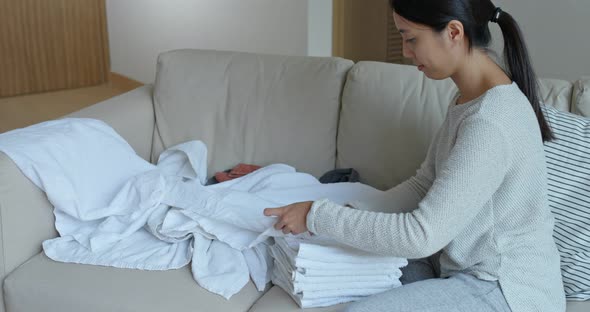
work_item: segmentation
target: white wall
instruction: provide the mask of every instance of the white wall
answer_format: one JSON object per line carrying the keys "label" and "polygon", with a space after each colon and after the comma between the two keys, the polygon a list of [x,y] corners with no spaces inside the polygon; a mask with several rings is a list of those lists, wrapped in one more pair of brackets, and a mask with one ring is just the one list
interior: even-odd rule
{"label": "white wall", "polygon": [[308,7],[308,55],[313,56],[332,56],[332,0],[309,0]]}
{"label": "white wall", "polygon": [[[590,75],[590,17],[590,0],[494,0],[495,4],[512,15],[521,27],[528,46],[534,67],[539,77],[548,78],[556,78],[568,80],[576,80],[584,75]],[[490,24],[494,37],[497,42],[493,45],[494,49],[501,52],[501,36],[498,25]]]}
{"label": "white wall", "polygon": [[[182,48],[211,49],[293,55],[308,55],[308,0],[107,0],[107,14],[112,71],[145,83],[154,82],[157,56],[160,52]],[[325,48],[316,43],[314,38],[314,53],[321,53]],[[322,7],[314,7],[313,11],[321,15]],[[313,29],[321,29],[321,25],[312,24]]]}

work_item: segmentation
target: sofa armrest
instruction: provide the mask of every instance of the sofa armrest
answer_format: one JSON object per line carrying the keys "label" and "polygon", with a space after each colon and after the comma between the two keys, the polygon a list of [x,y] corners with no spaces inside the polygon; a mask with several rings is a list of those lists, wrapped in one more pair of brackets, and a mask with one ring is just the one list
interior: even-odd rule
{"label": "sofa armrest", "polygon": [[[46,194],[25,177],[13,161],[5,154],[0,151],[0,281],[4,281],[5,277],[15,269],[33,256],[42,251],[42,241],[58,236],[54,226],[55,218],[53,214],[53,206],[47,199]],[[154,113],[152,101],[152,85],[147,85],[80,110],[63,117],[91,118],[100,119],[113,127],[135,150],[137,154],[149,161],[151,150],[154,125]],[[0,312],[4,311],[3,295],[0,293]]]}
{"label": "sofa armrest", "polygon": [[[54,225],[53,207],[47,199],[46,194],[25,177],[13,161],[5,154],[0,151],[0,281],[15,268],[41,251],[41,243],[45,240],[58,236]],[[149,159],[154,125],[154,117],[151,93],[153,88],[148,85],[91,106],[65,117],[83,117],[100,119],[109,124],[127,140],[140,156]]]}
{"label": "sofa armrest", "polygon": [[115,129],[134,149],[139,156],[149,161],[152,147],[152,140],[155,121],[152,97],[153,85],[146,85],[131,91],[85,108],[81,110],[63,117],[90,118],[98,119],[105,122]]}
{"label": "sofa armrest", "polygon": [[0,151],[0,281],[4,281],[5,277],[17,267],[41,251],[41,243],[45,240],[58,236],[54,225],[53,207],[49,202],[44,192],[38,188],[27,178],[21,172],[11,159],[5,154]]}

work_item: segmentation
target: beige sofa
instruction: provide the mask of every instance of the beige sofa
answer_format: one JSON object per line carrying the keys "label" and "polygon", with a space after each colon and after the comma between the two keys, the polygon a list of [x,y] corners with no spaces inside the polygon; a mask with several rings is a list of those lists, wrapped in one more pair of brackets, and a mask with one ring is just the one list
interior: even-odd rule
{"label": "beige sofa", "polygon": [[[435,131],[441,124],[455,90],[451,81],[430,81],[413,67],[373,62],[354,62],[338,58],[291,57],[215,51],[177,50],[159,56],[156,82],[75,113],[71,116],[100,118],[114,127],[145,159],[154,160],[162,150],[177,143],[193,139],[203,140],[209,147],[209,174],[229,168],[239,162],[263,165],[278,162],[287,163],[317,176],[336,167],[351,167],[359,170],[362,181],[382,189],[392,187],[413,174],[423,158]],[[298,305],[278,287],[269,284],[265,292],[258,292],[251,282],[229,301],[202,289],[195,283],[188,268],[166,271],[143,271],[84,265],[60,263],[49,260],[41,251],[41,241],[57,236],[53,223],[52,207],[43,193],[24,177],[8,157],[0,152],[0,277],[4,282],[1,310],[12,312],[53,311],[143,311],[298,311]],[[590,80],[579,80],[574,83],[558,80],[542,80],[542,99],[558,108],[590,116]],[[570,303],[567,312],[590,311],[590,303]],[[310,311],[336,311],[344,305],[339,305]]]}

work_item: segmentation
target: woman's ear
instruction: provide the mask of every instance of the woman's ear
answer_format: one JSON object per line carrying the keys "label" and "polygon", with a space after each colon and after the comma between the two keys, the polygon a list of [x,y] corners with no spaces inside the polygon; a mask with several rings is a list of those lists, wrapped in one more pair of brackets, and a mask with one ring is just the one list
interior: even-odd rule
{"label": "woman's ear", "polygon": [[463,24],[460,21],[456,20],[451,20],[447,25],[447,29],[448,39],[449,39],[453,42],[458,43],[462,43],[465,35],[464,30]]}

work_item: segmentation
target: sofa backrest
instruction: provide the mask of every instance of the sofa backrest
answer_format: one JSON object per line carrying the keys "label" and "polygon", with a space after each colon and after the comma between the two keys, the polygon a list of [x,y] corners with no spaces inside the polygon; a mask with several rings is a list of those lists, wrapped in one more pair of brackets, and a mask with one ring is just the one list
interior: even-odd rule
{"label": "sofa backrest", "polygon": [[201,140],[208,146],[208,176],[241,163],[264,165],[280,162],[294,166],[298,170],[318,176],[327,171],[335,168],[336,140],[341,93],[347,74],[354,62],[338,58],[299,57],[216,51],[190,50],[178,50],[161,54],[158,59],[157,76],[154,88],[154,103],[156,122],[152,151],[152,162],[156,162],[159,155],[164,149],[188,140]]}
{"label": "sofa backrest", "polygon": [[[337,168],[355,168],[359,173],[362,182],[381,189],[388,189],[402,182],[413,175],[424,159],[429,145],[445,117],[447,108],[457,93],[456,87],[450,79],[435,81],[427,78],[413,66],[390,64],[375,62],[358,62],[349,72],[343,92],[341,117],[337,143]],[[541,79],[540,84],[540,95],[543,102],[565,111],[570,110],[574,85],[570,82],[552,79]],[[586,84],[579,83],[587,92],[579,92],[577,109],[590,113],[590,90],[586,80]]]}
{"label": "sofa backrest", "polygon": [[573,95],[571,112],[590,118],[590,75],[582,78],[574,83],[574,90]]}
{"label": "sofa backrest", "polygon": [[456,93],[456,89],[451,80],[433,81],[423,76],[415,67],[374,62],[358,62],[349,72],[343,93],[341,117],[337,144],[338,148],[337,167],[344,168],[355,168],[359,173],[362,182],[384,190],[412,175],[417,167],[425,157],[426,150],[445,117],[446,107]]}

